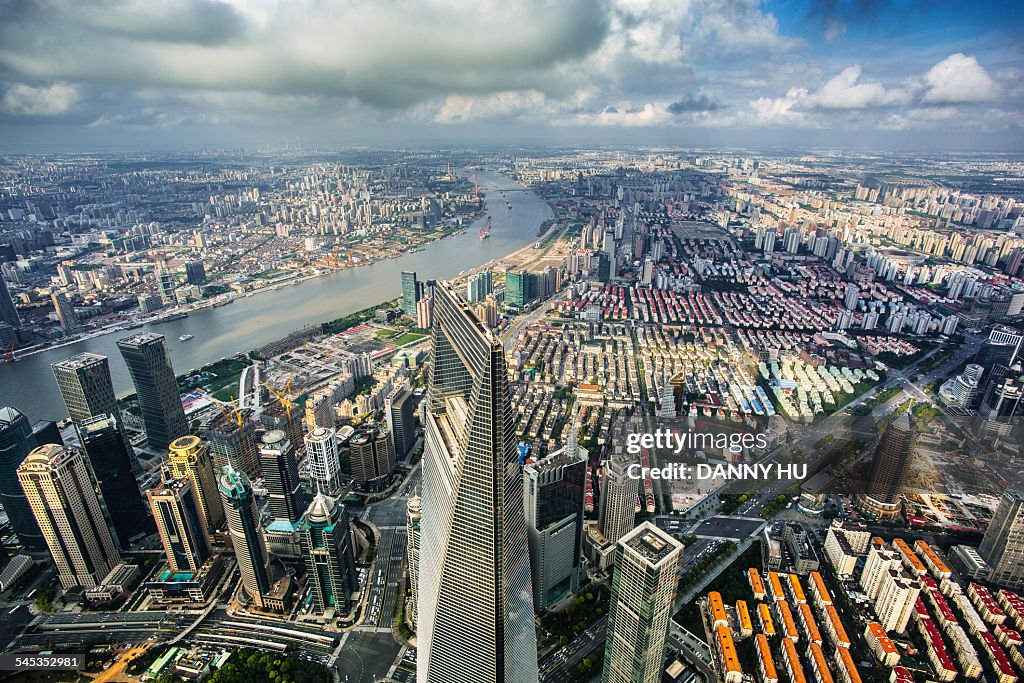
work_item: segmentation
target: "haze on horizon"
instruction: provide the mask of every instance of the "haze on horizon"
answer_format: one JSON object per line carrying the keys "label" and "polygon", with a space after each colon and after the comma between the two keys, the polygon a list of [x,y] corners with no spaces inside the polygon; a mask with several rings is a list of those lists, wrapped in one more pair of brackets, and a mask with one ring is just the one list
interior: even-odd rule
{"label": "haze on horizon", "polygon": [[876,147],[892,149],[1024,151],[1024,4],[981,0],[968,6],[955,0],[782,0],[774,3],[755,0],[409,0],[333,2],[314,0],[87,0],[0,0],[0,150],[11,152],[214,146],[527,144]]}

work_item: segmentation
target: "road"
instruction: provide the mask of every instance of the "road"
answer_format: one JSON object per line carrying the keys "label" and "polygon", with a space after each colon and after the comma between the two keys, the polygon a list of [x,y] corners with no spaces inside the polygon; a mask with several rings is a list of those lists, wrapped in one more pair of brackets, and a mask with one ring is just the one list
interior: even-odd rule
{"label": "road", "polygon": [[[552,683],[563,680],[569,676],[576,666],[592,653],[603,646],[605,639],[607,616],[603,616],[573,640],[554,653],[544,661],[540,669],[540,682],[545,683]],[[592,670],[600,672],[600,657],[599,660]]]}

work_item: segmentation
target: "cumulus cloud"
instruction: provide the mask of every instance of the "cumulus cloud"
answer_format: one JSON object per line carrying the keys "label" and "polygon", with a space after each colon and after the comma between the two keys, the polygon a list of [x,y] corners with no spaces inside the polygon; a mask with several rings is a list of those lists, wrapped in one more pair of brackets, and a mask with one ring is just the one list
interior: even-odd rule
{"label": "cumulus cloud", "polygon": [[696,95],[688,94],[676,101],[668,105],[667,110],[670,113],[676,115],[691,112],[700,112],[713,111],[724,108],[724,104],[716,97],[700,94]]}
{"label": "cumulus cloud", "polygon": [[65,113],[72,107],[78,98],[78,90],[75,86],[65,83],[56,83],[46,86],[35,87],[22,83],[16,83],[8,87],[4,93],[2,103],[3,110],[8,113],[20,116],[53,116]]}
{"label": "cumulus cloud", "polygon": [[996,99],[998,92],[998,86],[974,56],[969,56],[962,53],[955,53],[936,64],[922,77],[926,90],[922,98],[924,102],[931,104],[949,104],[987,102]]}
{"label": "cumulus cloud", "polygon": [[881,83],[874,81],[861,81],[862,69],[860,65],[853,65],[845,69],[825,83],[817,92],[809,96],[806,101],[807,105],[824,109],[859,109],[875,106],[905,105],[910,102],[910,95],[907,91],[900,89],[887,90]]}

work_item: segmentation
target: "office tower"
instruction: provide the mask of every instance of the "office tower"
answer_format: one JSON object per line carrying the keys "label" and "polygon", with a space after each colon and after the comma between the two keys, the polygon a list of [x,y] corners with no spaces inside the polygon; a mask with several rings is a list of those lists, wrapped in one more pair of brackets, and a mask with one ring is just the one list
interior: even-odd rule
{"label": "office tower", "polygon": [[62,587],[66,590],[79,586],[89,588],[96,587],[121,559],[103,515],[100,504],[82,457],[76,450],[53,444],[38,446],[31,452],[17,470],[18,478],[56,566]]}
{"label": "office tower", "polygon": [[991,569],[987,580],[1001,587],[1014,590],[1024,590],[1024,492],[1013,490],[1003,492],[996,510],[977,551]]}
{"label": "office tower", "polygon": [[0,278],[0,321],[8,324],[15,328],[21,327],[21,321],[6,281],[1,275]]}
{"label": "office tower", "polygon": [[649,522],[645,522],[618,540],[615,559],[607,624],[602,683],[659,683],[663,669],[665,645],[679,580],[678,576],[683,545],[668,534]]}
{"label": "office tower", "polygon": [[514,414],[508,392],[503,342],[483,326],[446,282],[436,287],[432,370],[429,382],[422,496],[421,545],[418,582],[417,635],[419,646],[418,683],[530,681],[538,680],[536,636],[534,627],[528,545],[523,510],[522,481],[515,444]]}
{"label": "office tower", "polygon": [[472,303],[484,300],[493,290],[492,272],[489,270],[485,270],[470,276],[467,281],[467,302]]}
{"label": "office tower", "polygon": [[176,279],[173,273],[167,269],[166,264],[159,264],[155,270],[155,274],[158,292],[162,301],[166,305],[172,305],[176,303],[174,291],[177,287]]}
{"label": "office tower", "polygon": [[142,415],[148,445],[155,450],[165,451],[171,441],[189,432],[165,336],[152,333],[141,333],[118,340],[117,345],[132,377]]}
{"label": "office tower", "polygon": [[352,476],[356,485],[363,489],[374,492],[386,489],[396,465],[395,455],[389,435],[386,431],[378,430],[372,426],[355,434],[349,441],[349,460]]}
{"label": "office tower", "polygon": [[1024,342],[1024,333],[1016,329],[1002,325],[994,325],[990,331],[989,336],[979,349],[973,362],[987,369],[997,365],[1010,366],[1014,364],[1020,353],[1021,347]]}
{"label": "office tower", "polygon": [[865,484],[865,489],[858,499],[859,505],[863,512],[870,517],[881,519],[890,519],[897,516],[901,509],[901,495],[906,475],[913,460],[916,434],[908,416],[904,414],[894,419],[887,427],[876,447],[871,466],[869,478]]}
{"label": "office tower", "polygon": [[78,423],[92,417],[112,415],[116,419],[123,436],[127,451],[132,461],[133,469],[137,471],[139,467],[119,410],[111,379],[107,356],[84,352],[51,365],[59,391],[72,421]]}
{"label": "office tower", "polygon": [[259,477],[259,461],[254,422],[241,413],[225,413],[215,418],[202,432],[204,441],[208,444],[214,470],[218,472],[229,465],[246,473],[249,478]]}
{"label": "office tower", "polygon": [[120,548],[127,550],[132,539],[152,533],[153,528],[136,479],[132,470],[132,461],[125,447],[117,421],[113,416],[96,416],[76,424],[78,435],[117,536]]}
{"label": "office tower", "polygon": [[408,387],[403,387],[394,394],[388,397],[385,402],[385,414],[389,433],[392,439],[395,458],[403,461],[414,446],[416,439],[414,404],[414,394]]}
{"label": "office tower", "polygon": [[271,403],[265,406],[259,417],[260,422],[268,432],[279,430],[284,432],[288,440],[296,448],[296,455],[304,448],[303,433],[304,422],[302,409],[298,403],[286,398],[283,400],[275,398]]}
{"label": "office tower", "polygon": [[149,504],[171,571],[177,573],[198,574],[203,564],[213,551],[193,484],[187,479],[168,479],[155,488],[146,491]]}
{"label": "office tower", "polygon": [[217,489],[218,485],[211,457],[207,448],[197,436],[189,435],[173,440],[169,446],[169,464],[172,477],[178,479],[186,479],[191,482],[200,510],[203,521],[208,531],[214,531],[222,528],[225,518],[225,512]]}
{"label": "office tower", "polygon": [[327,495],[316,494],[298,526],[302,551],[306,564],[314,612],[321,614],[331,609],[346,615],[351,609],[351,596],[358,588],[348,517],[345,507]]}
{"label": "office tower", "polygon": [[79,331],[81,329],[75,312],[73,306],[64,293],[60,292],[53,292],[51,295],[51,302],[61,327],[66,333],[71,333]]}
{"label": "office tower", "polygon": [[186,262],[185,267],[186,280],[188,284],[199,286],[206,284],[207,278],[203,262],[198,260]]}
{"label": "office tower", "polygon": [[295,450],[284,432],[280,430],[273,430],[266,433],[263,437],[259,452],[265,487],[267,491],[268,508],[274,520],[287,520],[291,522],[297,522],[305,507],[304,497],[298,472]]}
{"label": "office tower", "polygon": [[229,466],[223,469],[217,479],[220,496],[227,519],[227,525],[246,596],[258,607],[264,607],[264,598],[270,592],[271,581],[266,543],[260,529],[259,514],[250,482],[243,472]]}
{"label": "office tower", "polygon": [[530,295],[530,274],[525,271],[514,272],[510,271],[506,273],[505,296],[506,304],[517,307],[522,307],[533,298]]}
{"label": "office tower", "polygon": [[404,314],[414,319],[416,318],[416,305],[420,298],[419,285],[416,272],[404,271],[401,274],[402,288],[402,309]]}
{"label": "office tower", "polygon": [[315,493],[322,493],[332,497],[340,495],[341,483],[341,469],[335,429],[320,427],[307,434],[305,440],[307,458],[312,488]]}
{"label": "office tower", "polygon": [[420,496],[411,496],[407,504],[407,523],[406,554],[409,582],[409,597],[406,608],[407,622],[409,626],[414,632],[417,628],[417,607],[419,591],[420,539],[421,535],[422,503]]}
{"label": "office tower", "polygon": [[586,567],[581,561],[582,549],[584,504],[588,457],[586,450],[574,445],[557,451],[541,461],[526,465],[523,471],[526,521],[529,544],[535,607],[537,611],[546,611],[571,593],[575,593],[585,575]]}
{"label": "office tower", "polygon": [[634,528],[638,495],[638,480],[628,476],[627,469],[630,463],[622,455],[615,455],[607,462],[601,482],[599,516],[598,525],[601,533],[607,542],[615,543]]}
{"label": "office tower", "polygon": [[1,407],[0,412],[0,502],[20,543],[26,551],[36,553],[45,552],[46,544],[18,478],[17,468],[37,444],[28,421],[24,414],[12,407]]}

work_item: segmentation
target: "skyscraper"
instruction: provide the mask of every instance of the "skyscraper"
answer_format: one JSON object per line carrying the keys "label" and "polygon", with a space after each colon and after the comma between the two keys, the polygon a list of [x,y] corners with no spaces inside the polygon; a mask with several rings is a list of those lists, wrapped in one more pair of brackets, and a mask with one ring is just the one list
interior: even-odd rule
{"label": "skyscraper", "polygon": [[305,438],[306,450],[311,482],[314,493],[321,493],[331,496],[338,496],[341,488],[341,469],[335,429],[320,427],[307,434]]}
{"label": "skyscraper", "polygon": [[535,608],[539,611],[546,611],[570,594],[576,592],[585,573],[585,566],[581,563],[585,488],[588,459],[587,450],[574,445],[559,450],[539,462],[528,464],[524,469],[525,514],[529,541]]}
{"label": "skyscraper", "polygon": [[472,303],[484,300],[493,290],[492,274],[491,270],[485,270],[468,277],[467,284],[467,302]]}
{"label": "skyscraper", "polygon": [[639,481],[627,475],[627,468],[630,463],[620,455],[615,455],[606,464],[605,471],[601,481],[599,516],[599,530],[608,542],[615,543],[634,528]]}
{"label": "skyscraper", "polygon": [[294,523],[298,521],[305,507],[303,492],[298,474],[297,462],[294,448],[284,432],[279,430],[271,430],[264,435],[260,449],[261,468],[267,493],[269,511],[275,520],[287,520]]}
{"label": "skyscraper", "polygon": [[33,450],[18,469],[18,477],[56,566],[61,584],[66,590],[78,586],[89,588],[96,587],[121,559],[105,521],[98,498],[81,455],[75,450],[48,443]]}
{"label": "skyscraper", "polygon": [[189,432],[165,337],[155,333],[141,333],[118,340],[117,345],[133,379],[149,446],[157,450],[165,450],[171,441]]}
{"label": "skyscraper", "polygon": [[187,479],[168,479],[155,488],[147,491],[148,500],[171,572],[197,574],[212,551],[211,544],[192,483]]}
{"label": "skyscraper", "polygon": [[296,456],[304,449],[303,432],[304,421],[302,409],[297,402],[286,399],[282,401],[276,398],[270,403],[265,405],[259,416],[259,420],[267,432],[278,430],[283,431],[289,441],[296,450]]}
{"label": "skyscraper", "polygon": [[368,491],[380,491],[386,488],[396,465],[395,454],[389,434],[372,426],[354,435],[349,441],[349,460],[353,478],[356,484]]}
{"label": "skyscraper", "polygon": [[245,472],[248,477],[255,478],[259,476],[259,457],[256,442],[255,423],[240,413],[232,415],[226,414],[216,417],[202,432],[212,458],[214,470],[218,472],[228,465]]}
{"label": "skyscraper", "polygon": [[409,580],[409,599],[407,605],[407,621],[410,627],[415,631],[417,627],[417,607],[419,592],[419,576],[420,546],[422,511],[422,502],[420,496],[411,496],[407,504],[407,523],[406,556]]}
{"label": "skyscraper", "polygon": [[132,469],[131,459],[125,447],[117,421],[113,416],[103,415],[84,420],[76,425],[79,437],[117,536],[121,549],[126,550],[132,539],[152,533],[153,527]]}
{"label": "skyscraper", "polygon": [[229,534],[231,539],[245,594],[256,607],[264,607],[264,598],[271,586],[268,555],[265,541],[260,529],[259,516],[251,484],[244,473],[231,467],[225,467],[218,476],[218,486],[226,515]]}
{"label": "skyscraper", "polygon": [[659,683],[663,671],[665,644],[679,580],[678,576],[683,545],[668,534],[649,522],[644,523],[618,540],[611,587],[602,678],[602,683]]}
{"label": "skyscraper", "polygon": [[27,551],[35,553],[45,552],[46,544],[19,481],[17,470],[20,464],[37,444],[30,425],[25,415],[13,407],[1,407],[0,412],[0,502],[20,543]]}
{"label": "skyscraper", "polygon": [[317,493],[298,526],[303,557],[305,558],[314,610],[320,614],[332,609],[345,614],[351,610],[351,596],[358,588],[348,517],[345,507],[339,504],[333,498]]}
{"label": "skyscraper", "polygon": [[0,322],[4,322],[15,328],[21,327],[21,321],[6,281],[1,275],[0,277]]}
{"label": "skyscraper", "polygon": [[191,482],[199,505],[203,521],[208,530],[218,530],[224,525],[225,513],[218,491],[218,485],[209,451],[199,438],[193,435],[189,435],[173,440],[169,446],[169,463],[172,477],[178,479],[186,479]]}
{"label": "skyscraper", "polygon": [[185,268],[186,280],[190,285],[201,286],[207,283],[207,278],[204,263],[199,260],[185,262]]}
{"label": "skyscraper", "polygon": [[403,386],[385,400],[385,416],[392,441],[395,458],[399,460],[404,460],[416,441],[416,435],[413,392],[407,387]]}
{"label": "skyscraper", "polygon": [[510,406],[503,342],[486,329],[446,282],[436,287],[432,370],[429,384],[423,481],[417,634],[419,646],[418,683],[533,681],[538,679],[536,638],[531,597],[532,592],[521,475],[515,445],[514,412]]}
{"label": "skyscraper", "polygon": [[890,519],[897,516],[901,509],[901,495],[907,473],[913,460],[916,434],[907,414],[903,414],[889,423],[876,447],[868,480],[865,485],[865,489],[858,499],[859,506],[865,514],[873,518]]}
{"label": "skyscraper", "polygon": [[402,285],[402,309],[404,314],[415,320],[416,318],[416,305],[420,298],[419,284],[417,280],[417,274],[413,271],[403,271],[401,275]]}
{"label": "skyscraper", "polygon": [[133,466],[133,470],[138,470],[138,464],[118,407],[111,379],[107,356],[84,352],[51,365],[61,395],[70,417],[76,424],[92,417],[112,415],[116,419]]}
{"label": "skyscraper", "polygon": [[1024,589],[1024,492],[1011,490],[1003,492],[996,510],[983,538],[978,551],[990,568],[989,581],[999,586],[1015,590]]}
{"label": "skyscraper", "polygon": [[73,306],[64,293],[60,292],[53,292],[51,295],[51,302],[61,327],[65,332],[70,333],[76,332],[81,329],[75,312]]}

